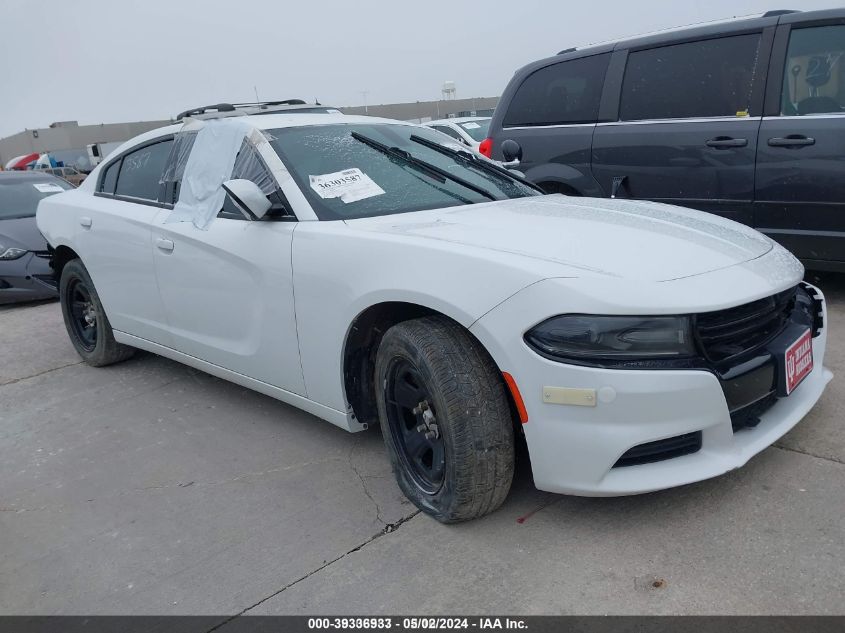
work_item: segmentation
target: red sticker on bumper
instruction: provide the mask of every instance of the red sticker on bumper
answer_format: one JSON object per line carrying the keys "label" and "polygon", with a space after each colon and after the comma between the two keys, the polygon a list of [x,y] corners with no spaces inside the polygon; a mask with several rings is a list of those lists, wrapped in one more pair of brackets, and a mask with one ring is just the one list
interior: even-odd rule
{"label": "red sticker on bumper", "polygon": [[800,383],[813,369],[813,361],[812,338],[811,331],[807,330],[800,338],[787,348],[785,355],[786,391],[787,395],[791,393]]}

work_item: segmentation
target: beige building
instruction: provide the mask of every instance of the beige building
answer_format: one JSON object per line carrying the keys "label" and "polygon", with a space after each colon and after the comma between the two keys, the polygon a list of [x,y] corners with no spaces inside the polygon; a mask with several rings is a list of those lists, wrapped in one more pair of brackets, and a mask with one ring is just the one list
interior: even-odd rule
{"label": "beige building", "polygon": [[3,165],[14,157],[35,152],[42,153],[47,152],[56,153],[58,158],[62,159],[63,155],[67,154],[66,162],[70,165],[73,161],[69,158],[77,153],[85,157],[87,145],[95,143],[122,142],[144,132],[169,124],[169,120],[87,125],[80,125],[75,121],[55,122],[47,128],[28,129],[0,140],[0,165]]}

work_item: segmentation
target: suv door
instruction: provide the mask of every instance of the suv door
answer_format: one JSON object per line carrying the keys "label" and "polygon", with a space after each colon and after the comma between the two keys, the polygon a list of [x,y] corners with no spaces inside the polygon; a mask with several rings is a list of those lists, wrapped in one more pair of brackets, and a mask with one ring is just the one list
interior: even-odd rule
{"label": "suv door", "polygon": [[540,67],[529,74],[508,98],[506,110],[501,120],[501,129],[494,140],[494,158],[502,160],[501,147],[505,140],[513,140],[521,147],[520,169],[529,180],[538,184],[549,193],[561,192],[585,195],[600,195],[600,191],[590,171],[590,153],[593,134],[596,124],[604,79],[611,53],[601,53],[595,55],[562,61]]}
{"label": "suv door", "polygon": [[[297,223],[289,218],[269,217],[261,221],[247,221],[228,199],[206,230],[197,229],[192,222],[167,222],[167,215],[160,217],[153,230],[154,255],[161,296],[166,309],[173,346],[176,350],[207,362],[300,395],[305,395],[299,352],[294,309],[291,257],[292,239]],[[277,182],[254,145],[244,140],[233,169],[232,177],[251,180],[279,204],[283,198]],[[164,183],[171,196],[178,196],[182,176],[178,170],[167,169],[173,179]]]}
{"label": "suv door", "polygon": [[117,330],[166,345],[168,341],[164,312],[157,286],[151,246],[151,225],[164,206],[159,194],[161,175],[173,142],[170,136],[146,143],[127,152],[108,163],[100,173],[95,193],[89,199],[85,208],[79,210],[79,225],[74,244],[93,281],[113,328]]}
{"label": "suv door", "polygon": [[811,26],[792,24],[779,27],[772,61],[766,107],[759,138],[754,211],[755,226],[780,242],[810,266],[845,271],[845,173],[842,162],[845,151],[845,23],[841,19],[833,23],[817,23]]}
{"label": "suv door", "polygon": [[771,28],[764,31],[670,44],[628,51],[620,93],[618,121],[598,124],[593,141],[593,172],[605,195],[662,201],[714,212],[751,225],[755,158],[765,76],[764,70],[773,32]]}

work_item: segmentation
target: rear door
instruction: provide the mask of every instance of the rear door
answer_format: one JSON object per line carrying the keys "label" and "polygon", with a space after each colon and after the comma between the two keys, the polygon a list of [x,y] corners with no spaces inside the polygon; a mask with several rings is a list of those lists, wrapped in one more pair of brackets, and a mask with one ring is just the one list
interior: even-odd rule
{"label": "rear door", "polygon": [[501,145],[507,139],[516,141],[522,150],[520,169],[528,178],[550,192],[561,191],[586,195],[601,195],[590,171],[590,152],[593,134],[596,124],[604,79],[611,53],[601,53],[542,66],[525,77],[512,95],[502,97],[508,106],[501,120],[501,130],[494,140],[494,158],[502,160]]}
{"label": "rear door", "polygon": [[782,25],[777,33],[767,93],[766,110],[759,137],[754,215],[755,226],[783,244],[810,266],[845,270],[845,115],[845,18],[804,25],[799,23]]}
{"label": "rear door", "polygon": [[676,43],[636,48],[628,51],[620,92],[618,121],[598,124],[593,142],[593,172],[605,195],[661,201],[710,211],[749,224],[753,221],[754,171],[758,132],[761,120],[765,71],[773,32],[772,28],[755,31]]}
{"label": "rear door", "polygon": [[168,345],[165,317],[156,281],[151,242],[151,225],[164,207],[160,194],[160,179],[173,142],[171,135],[136,147],[106,165],[99,178],[96,191],[85,208],[80,210],[75,245],[91,276],[113,328],[143,338]]}

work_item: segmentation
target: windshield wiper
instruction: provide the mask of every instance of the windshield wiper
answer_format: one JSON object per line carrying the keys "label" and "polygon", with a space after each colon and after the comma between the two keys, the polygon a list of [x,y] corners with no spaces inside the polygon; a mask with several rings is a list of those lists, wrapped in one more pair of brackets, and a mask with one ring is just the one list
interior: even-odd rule
{"label": "windshield wiper", "polygon": [[534,190],[539,192],[545,194],[543,190],[535,184],[527,180],[492,162],[487,161],[475,155],[470,151],[453,149],[417,135],[411,135],[410,140],[440,153],[463,161],[489,173],[507,177],[529,187]]}
{"label": "windshield wiper", "polygon": [[388,156],[397,158],[424,171],[436,176],[440,179],[450,180],[487,198],[494,201],[498,199],[491,192],[462,178],[458,177],[439,167],[422,160],[414,156],[405,150],[395,147],[390,147],[380,142],[370,138],[357,132],[353,131],[350,135],[357,140],[379,151]]}

